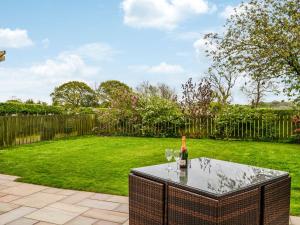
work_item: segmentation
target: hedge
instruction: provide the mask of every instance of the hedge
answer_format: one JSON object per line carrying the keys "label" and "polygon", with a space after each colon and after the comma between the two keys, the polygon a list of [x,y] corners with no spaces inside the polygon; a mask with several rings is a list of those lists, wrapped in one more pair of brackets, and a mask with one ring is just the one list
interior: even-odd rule
{"label": "hedge", "polygon": [[4,115],[21,114],[31,115],[36,114],[42,115],[53,114],[62,114],[64,110],[63,109],[63,108],[56,106],[51,106],[39,104],[35,104],[17,103],[13,103],[9,102],[11,103],[0,103],[0,115]]}

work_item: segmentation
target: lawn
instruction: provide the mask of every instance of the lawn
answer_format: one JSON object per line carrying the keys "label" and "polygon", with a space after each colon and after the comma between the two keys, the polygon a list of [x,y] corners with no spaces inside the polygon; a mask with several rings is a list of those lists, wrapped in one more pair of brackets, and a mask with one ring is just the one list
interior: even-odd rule
{"label": "lawn", "polygon": [[[119,137],[97,137],[89,136],[87,137],[75,138],[56,141],[43,142],[29,145],[25,145],[0,151],[0,173],[16,175],[21,177],[19,181],[46,185],[56,187],[107,193],[124,195],[128,195],[128,187],[127,183],[128,174],[131,168],[155,164],[164,163],[164,148],[180,148],[180,139],[168,138],[141,138]],[[292,215],[300,215],[300,146],[296,145],[277,143],[251,142],[231,141],[221,141],[202,139],[191,139],[187,142],[189,151],[190,158],[203,156],[243,163],[258,166],[282,170],[289,171],[293,179],[292,190]]]}

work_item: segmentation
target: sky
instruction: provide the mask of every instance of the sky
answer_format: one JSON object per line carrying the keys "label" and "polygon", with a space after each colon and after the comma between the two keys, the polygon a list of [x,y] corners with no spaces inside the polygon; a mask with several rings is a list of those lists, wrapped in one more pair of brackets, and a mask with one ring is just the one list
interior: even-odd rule
{"label": "sky", "polygon": [[[226,19],[233,13],[233,8],[240,4],[240,0],[92,0],[28,0],[24,1],[14,0],[5,1],[1,0],[0,39],[0,50],[7,50],[6,61],[0,63],[0,102],[15,98],[23,100],[29,99],[45,101],[51,103],[50,93],[58,86],[63,83],[72,80],[83,81],[93,87],[106,80],[117,79],[129,85],[134,88],[143,81],[148,81],[153,84],[160,83],[165,83],[174,88],[180,94],[181,84],[191,77],[197,82],[206,72],[210,63],[209,59],[205,55],[205,46],[203,40],[203,34],[210,32],[221,32]],[[233,93],[233,103],[247,103],[247,98],[240,90],[240,86],[244,81],[239,79]],[[266,99],[270,101],[279,98],[270,94]]]}

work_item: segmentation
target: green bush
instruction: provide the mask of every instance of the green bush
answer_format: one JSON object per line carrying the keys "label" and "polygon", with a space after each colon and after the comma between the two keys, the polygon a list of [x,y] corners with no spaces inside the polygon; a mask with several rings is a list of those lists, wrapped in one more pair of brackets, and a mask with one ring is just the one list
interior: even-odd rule
{"label": "green bush", "polygon": [[135,136],[168,137],[177,136],[177,132],[181,127],[183,123],[183,115],[178,105],[173,101],[154,96],[155,97],[143,97],[139,98],[137,105],[134,110],[127,111],[111,108],[105,108],[97,109],[97,126],[95,127],[94,132],[99,135],[116,135]]}
{"label": "green bush", "polygon": [[282,127],[278,126],[278,122],[284,117],[290,118],[295,112],[292,110],[283,110],[261,109],[256,109],[248,107],[242,106],[230,106],[225,108],[216,116],[215,121],[215,129],[214,138],[230,138],[245,139],[250,137],[251,139],[258,140],[269,141],[278,139],[278,129],[283,129]]}
{"label": "green bush", "polygon": [[63,112],[63,108],[55,106],[51,106],[40,104],[30,104],[13,102],[10,102],[6,103],[0,103],[0,115],[4,115],[21,114],[38,114],[42,115],[49,114],[62,114]]}
{"label": "green bush", "polygon": [[60,114],[93,114],[95,110],[91,107],[66,108],[65,108],[61,106],[54,106],[42,104],[31,104],[27,103],[11,102],[7,102],[5,103],[0,103],[0,116],[11,115],[15,114],[24,115],[39,115]]}
{"label": "green bush", "polygon": [[141,126],[142,132],[144,136],[160,136],[164,137],[175,136],[177,135],[176,129],[182,127],[183,123],[183,115],[177,103],[173,101],[161,98],[156,96],[145,98],[140,99],[137,109],[141,119]]}

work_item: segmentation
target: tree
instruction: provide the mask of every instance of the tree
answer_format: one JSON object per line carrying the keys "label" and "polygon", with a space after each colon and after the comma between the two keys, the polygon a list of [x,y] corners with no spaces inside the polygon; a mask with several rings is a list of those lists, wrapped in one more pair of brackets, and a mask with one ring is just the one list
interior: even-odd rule
{"label": "tree", "polygon": [[180,103],[184,113],[194,118],[195,118],[202,115],[208,115],[210,112],[210,106],[214,99],[214,92],[213,92],[211,84],[207,78],[200,80],[200,82],[193,83],[192,78],[189,78],[187,82],[184,84],[182,84],[182,98]]}
{"label": "tree", "polygon": [[208,77],[208,79],[215,93],[219,103],[223,105],[229,104],[232,99],[232,89],[234,86],[238,77],[239,76],[235,73],[231,71],[224,69],[224,68],[217,65],[214,65],[209,68]]}
{"label": "tree", "polygon": [[162,83],[158,83],[157,85],[151,85],[148,81],[144,81],[136,88],[137,92],[143,96],[152,97],[156,96],[165,99],[175,101],[177,100],[177,96],[175,90],[166,84]]}
{"label": "tree", "polygon": [[86,84],[83,82],[75,81],[71,81],[66,83],[65,83],[55,88],[53,93],[51,93],[52,100],[54,105],[59,105],[67,107],[75,107],[73,108],[82,107],[89,107],[96,106],[98,103],[98,99],[96,94],[94,90]]}
{"label": "tree", "polygon": [[276,83],[274,80],[270,80],[269,78],[265,78],[261,76],[257,76],[257,77],[250,78],[250,79],[247,83],[246,81],[244,85],[241,89],[248,97],[253,107],[258,107],[261,102],[262,104],[263,99],[266,95],[266,94],[270,92],[274,93],[278,93],[278,91]]}
{"label": "tree", "polygon": [[132,89],[127,85],[126,84],[116,80],[107,80],[109,81],[102,82],[99,86],[97,90],[101,102],[103,106],[108,107],[117,107],[117,105],[121,104],[124,99],[124,97],[130,95],[128,94],[132,93]]}
{"label": "tree", "polygon": [[117,117],[120,119],[129,119],[127,118],[136,119],[136,114],[135,109],[137,105],[138,99],[137,95],[133,91],[129,86],[119,81],[115,80],[107,80],[109,81],[102,82],[97,90],[99,94],[101,105],[106,108],[112,109]]}
{"label": "tree", "polygon": [[247,74],[253,77],[261,76],[261,80],[265,80],[269,78],[280,78],[286,85],[285,91],[290,97],[295,96],[299,96],[300,92],[300,25],[299,0],[251,0],[247,3],[242,3],[239,7],[235,9],[235,13],[228,19],[225,25],[225,31],[222,35],[210,33],[205,36],[207,44],[214,47],[207,51],[210,56],[212,56],[214,62],[224,61],[225,66],[234,70],[235,72]]}
{"label": "tree", "polygon": [[14,97],[13,98],[6,101],[6,103],[23,103],[22,100],[18,99]]}
{"label": "tree", "polygon": [[159,128],[160,135],[164,136],[168,136],[174,135],[174,127],[181,127],[182,123],[182,113],[179,106],[177,102],[156,96],[152,96],[148,97],[143,95],[139,100],[137,107],[137,112],[141,121],[143,133],[150,135],[157,134],[155,128]]}
{"label": "tree", "polygon": [[33,99],[29,99],[24,102],[27,104],[35,104],[34,100]]}

